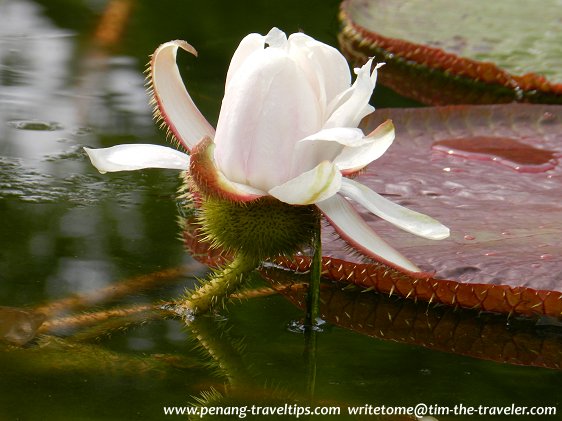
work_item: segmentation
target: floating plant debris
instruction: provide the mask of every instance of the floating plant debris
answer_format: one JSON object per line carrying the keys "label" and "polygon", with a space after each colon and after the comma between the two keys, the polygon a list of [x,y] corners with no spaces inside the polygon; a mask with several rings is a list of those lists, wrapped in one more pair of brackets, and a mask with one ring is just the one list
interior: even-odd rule
{"label": "floating plant debris", "polygon": [[24,345],[33,339],[36,335],[38,329],[46,318],[43,314],[16,308],[0,306],[0,340],[9,343],[20,346]]}

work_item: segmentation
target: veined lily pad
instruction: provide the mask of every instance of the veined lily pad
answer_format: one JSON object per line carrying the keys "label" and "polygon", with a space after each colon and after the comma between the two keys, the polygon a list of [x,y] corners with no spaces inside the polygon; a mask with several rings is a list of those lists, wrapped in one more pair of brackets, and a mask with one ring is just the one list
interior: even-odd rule
{"label": "veined lily pad", "polygon": [[328,258],[336,259],[330,266],[331,278],[345,280],[384,292],[445,304],[508,313],[562,315],[562,167],[558,161],[562,154],[562,106],[510,105],[506,106],[464,106],[435,108],[378,110],[366,123],[366,131],[388,118],[393,119],[398,136],[388,152],[359,176],[358,181],[404,205],[432,216],[451,228],[451,238],[440,241],[429,241],[403,233],[365,211],[361,215],[379,234],[423,269],[435,275],[425,279],[413,279],[390,270],[384,271],[350,254],[342,245],[326,236],[324,250]]}
{"label": "veined lily pad", "polygon": [[403,95],[428,104],[439,105],[458,103],[490,103],[520,101],[548,103],[562,103],[562,8],[557,0],[545,0],[538,5],[532,2],[495,1],[478,0],[453,4],[443,0],[402,0],[398,1],[378,0],[347,0],[342,3],[340,18],[342,22],[340,43],[345,55],[358,64],[365,62],[370,55],[388,63],[384,72],[379,73],[381,82]]}
{"label": "veined lily pad", "polygon": [[[562,316],[562,167],[558,161],[562,156],[562,106],[513,104],[490,106],[459,106],[431,108],[377,110],[365,123],[364,131],[368,131],[389,117],[395,122],[397,137],[391,148],[358,177],[358,181],[398,203],[436,218],[451,228],[451,238],[439,241],[426,240],[404,232],[365,211],[360,214],[380,236],[431,275],[415,278],[379,263],[364,258],[354,252],[326,225],[323,234],[323,275],[329,279],[357,285],[387,294],[455,306],[512,314]],[[199,241],[196,234],[186,229],[185,236],[187,247],[208,263],[219,264],[228,258]],[[310,266],[310,257],[297,255],[294,259],[278,259],[276,263],[296,271],[307,271]]]}

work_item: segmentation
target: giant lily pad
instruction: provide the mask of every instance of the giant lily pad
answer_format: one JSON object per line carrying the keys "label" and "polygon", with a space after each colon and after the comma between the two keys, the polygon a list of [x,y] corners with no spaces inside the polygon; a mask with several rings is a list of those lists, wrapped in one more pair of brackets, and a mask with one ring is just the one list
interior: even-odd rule
{"label": "giant lily pad", "polygon": [[398,1],[376,0],[348,0],[343,2],[340,17],[343,25],[340,40],[343,52],[355,62],[365,62],[368,56],[375,56],[388,64],[380,76],[381,82],[404,95],[429,104],[510,102],[514,100],[549,103],[562,103],[562,32],[561,27],[562,9],[556,0],[541,1],[540,5],[530,2],[494,1],[478,0],[453,4],[442,0],[402,0]]}
{"label": "giant lily pad", "polygon": [[[323,234],[323,275],[329,279],[354,284],[383,293],[443,304],[511,314],[562,316],[562,168],[558,161],[562,154],[562,106],[516,105],[460,106],[431,108],[378,110],[364,123],[366,132],[388,118],[392,118],[398,131],[395,143],[384,156],[373,163],[358,178],[360,182],[402,204],[436,218],[451,228],[451,238],[440,241],[425,240],[401,231],[366,211],[361,212],[364,219],[385,239],[429,274],[416,278],[374,261],[366,259],[355,253],[326,224]],[[195,255],[209,263],[219,264],[229,257],[201,242],[195,233],[185,230],[186,243]],[[296,271],[307,271],[310,265],[310,258],[304,255],[289,259],[277,258],[276,263]]]}
{"label": "giant lily pad", "polygon": [[505,106],[464,106],[436,108],[379,110],[366,122],[367,130],[387,118],[393,118],[397,131],[397,138],[390,150],[359,177],[359,181],[399,203],[433,216],[451,228],[451,238],[435,242],[408,235],[363,211],[363,216],[378,233],[423,269],[434,274],[426,279],[414,279],[391,270],[384,271],[351,254],[338,241],[332,240],[327,227],[324,251],[331,263],[328,270],[332,278],[349,281],[384,292],[452,305],[508,313],[562,315],[562,168],[557,160],[562,156],[562,106],[509,105]]}

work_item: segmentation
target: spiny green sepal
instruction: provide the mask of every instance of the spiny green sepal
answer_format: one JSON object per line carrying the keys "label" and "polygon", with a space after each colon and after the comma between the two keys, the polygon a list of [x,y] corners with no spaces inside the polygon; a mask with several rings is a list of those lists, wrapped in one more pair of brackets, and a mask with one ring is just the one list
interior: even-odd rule
{"label": "spiny green sepal", "polygon": [[316,206],[301,206],[289,205],[271,197],[265,197],[246,203],[237,202],[211,196],[206,196],[202,202],[199,217],[199,221],[205,236],[204,240],[210,242],[213,247],[218,247],[236,253],[243,253],[258,260],[262,260],[280,255],[292,255],[307,245],[311,244],[320,216]]}

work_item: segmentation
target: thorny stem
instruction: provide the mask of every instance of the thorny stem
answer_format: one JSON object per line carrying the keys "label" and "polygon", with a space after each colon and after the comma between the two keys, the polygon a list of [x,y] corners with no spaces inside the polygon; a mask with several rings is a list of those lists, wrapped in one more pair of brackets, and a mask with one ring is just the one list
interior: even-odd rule
{"label": "thorny stem", "polygon": [[193,264],[171,268],[148,274],[133,277],[87,293],[74,296],[51,302],[39,307],[35,308],[35,312],[43,314],[50,320],[60,314],[64,314],[73,311],[85,309],[95,304],[100,305],[112,300],[116,300],[132,293],[137,293],[143,290],[161,286],[165,282],[176,282],[180,280],[188,274],[198,269],[199,264]]}
{"label": "thorny stem", "polygon": [[185,317],[190,318],[207,312],[218,305],[224,305],[226,299],[242,285],[247,275],[259,265],[259,260],[240,252],[229,265],[222,269],[215,272],[199,287],[193,291],[189,292],[185,298],[176,303],[176,311]]}
{"label": "thorny stem", "polygon": [[[95,331],[89,330],[84,334],[80,334],[80,339],[95,336],[97,337],[105,334],[109,334],[114,330],[124,329],[127,326],[133,324],[141,324],[150,320],[158,318],[172,318],[177,317],[177,312],[169,310],[174,307],[175,303],[170,301],[151,304],[136,305],[128,307],[119,307],[100,310],[88,313],[83,313],[47,320],[38,328],[37,333],[51,333],[74,329],[81,329],[88,328],[92,326]],[[249,299],[277,294],[277,291],[269,287],[263,287],[255,289],[241,291],[230,296],[233,299],[245,300]]]}

